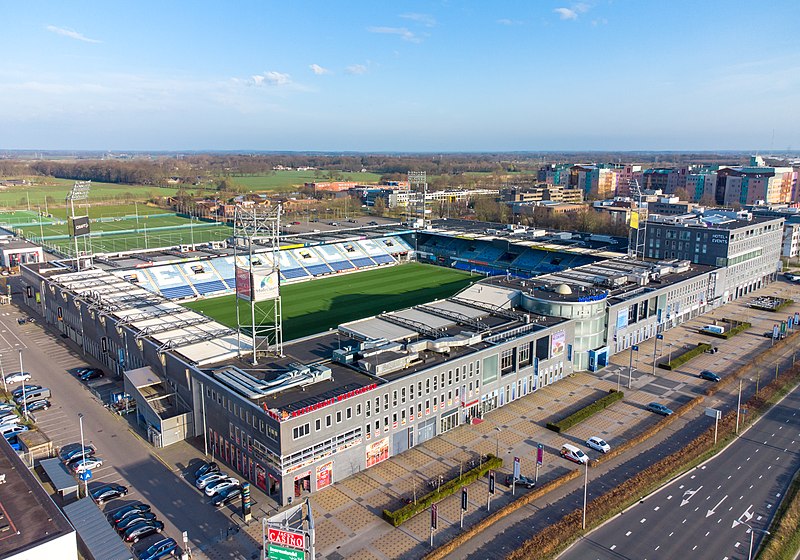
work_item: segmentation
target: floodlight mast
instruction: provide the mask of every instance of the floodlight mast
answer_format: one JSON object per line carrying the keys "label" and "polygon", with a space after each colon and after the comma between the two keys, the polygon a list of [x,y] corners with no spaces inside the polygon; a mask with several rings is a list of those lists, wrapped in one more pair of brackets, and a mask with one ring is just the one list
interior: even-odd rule
{"label": "floodlight mast", "polygon": [[[76,218],[86,218],[88,224],[88,198],[91,185],[91,181],[76,181],[66,198],[67,223],[68,223],[69,234],[73,237],[75,256],[75,269],[80,272],[81,268],[78,241],[78,237],[84,237],[84,253],[87,253],[87,243],[90,243],[89,234],[88,230],[84,235],[76,235],[74,228],[74,222]],[[80,201],[87,201],[83,204],[84,212],[82,215],[76,215],[76,200],[79,203],[77,207],[80,211],[81,206]]]}
{"label": "floodlight mast", "polygon": [[[427,215],[426,211],[427,201],[427,183],[426,172],[422,171],[408,171],[409,191],[409,204],[412,204],[412,196],[413,198],[413,210],[415,218],[418,212],[421,212],[422,226],[426,224]],[[420,201],[419,197],[419,189],[422,188],[422,196]]]}
{"label": "floodlight mast", "polygon": [[[252,350],[252,364],[257,366],[259,353],[283,356],[282,311],[280,292],[279,267],[281,204],[265,207],[236,205],[234,217],[234,258],[236,291],[237,341],[239,357]],[[248,317],[242,317],[240,309],[240,299],[249,303]],[[263,286],[256,286],[256,281],[274,288],[265,290]],[[250,329],[249,336],[244,333],[245,327]],[[255,319],[259,308],[259,324]],[[259,252],[257,245],[266,248]]]}

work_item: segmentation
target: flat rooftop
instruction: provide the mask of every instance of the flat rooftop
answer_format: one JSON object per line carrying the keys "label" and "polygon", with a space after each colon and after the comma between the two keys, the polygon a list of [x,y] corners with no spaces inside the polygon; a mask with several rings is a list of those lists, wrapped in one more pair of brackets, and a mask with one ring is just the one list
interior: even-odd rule
{"label": "flat rooftop", "polygon": [[73,528],[32,473],[22,462],[11,447],[6,441],[0,441],[0,477],[5,477],[0,489],[0,510],[3,514],[0,524],[0,558],[5,558],[19,554],[37,545],[73,532]]}

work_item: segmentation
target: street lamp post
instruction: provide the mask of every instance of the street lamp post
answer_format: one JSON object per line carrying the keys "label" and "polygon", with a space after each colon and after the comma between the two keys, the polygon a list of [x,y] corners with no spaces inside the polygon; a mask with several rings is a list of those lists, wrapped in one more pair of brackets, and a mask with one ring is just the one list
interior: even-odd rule
{"label": "street lamp post", "polygon": [[768,530],[758,529],[753,527],[746,522],[736,520],[741,524],[749,528],[750,534],[750,542],[748,556],[748,560],[752,560],[753,555],[754,537],[754,533],[757,531],[762,533],[766,535],[770,535],[770,532]]}
{"label": "street lamp post", "polygon": [[587,504],[588,482],[588,460],[584,463],[585,467],[585,471],[584,490],[583,500],[582,521],[582,529],[585,530],[586,526],[586,512]]}
{"label": "street lamp post", "polygon": [[[30,419],[29,418],[27,407],[27,397],[26,384],[24,380],[22,382],[23,408],[24,415],[26,420]],[[24,372],[23,365],[22,351],[20,348],[19,353],[20,371],[21,375]]]}
{"label": "street lamp post", "polygon": [[[85,473],[85,467],[86,449],[84,441],[83,420],[84,415],[81,413],[78,414],[79,421],[81,441],[81,452],[82,458],[81,463],[84,468]],[[88,496],[88,477],[84,477],[85,492],[85,496]]]}
{"label": "street lamp post", "polygon": [[736,421],[735,434],[738,435],[739,424],[741,405],[741,400],[742,384],[743,380],[741,378],[739,384],[736,417]]}
{"label": "street lamp post", "polygon": [[502,430],[498,427],[495,427],[496,432],[496,452],[495,456],[499,458],[499,434]]}
{"label": "street lamp post", "polygon": [[7,394],[8,390],[7,383],[5,377],[2,364],[2,356],[0,353],[0,377],[2,377],[3,384],[4,390]]}

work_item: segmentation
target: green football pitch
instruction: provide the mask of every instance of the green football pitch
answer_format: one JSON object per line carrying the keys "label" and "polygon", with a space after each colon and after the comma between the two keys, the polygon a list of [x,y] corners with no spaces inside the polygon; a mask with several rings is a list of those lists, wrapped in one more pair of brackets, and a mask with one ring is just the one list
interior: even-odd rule
{"label": "green football pitch", "polygon": [[[462,271],[418,263],[409,263],[401,265],[319,279],[281,287],[284,339],[289,340],[322,332],[346,322],[451,296],[480,278]],[[236,327],[236,298],[231,295],[187,303],[186,307],[199,311],[228,326]],[[240,313],[249,313],[249,308],[244,301],[240,306]],[[258,315],[255,322],[262,323]]]}

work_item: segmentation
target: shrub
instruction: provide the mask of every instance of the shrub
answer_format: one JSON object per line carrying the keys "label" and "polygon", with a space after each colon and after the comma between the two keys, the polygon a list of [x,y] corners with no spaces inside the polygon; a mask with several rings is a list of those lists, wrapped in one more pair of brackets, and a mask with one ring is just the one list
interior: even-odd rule
{"label": "shrub", "polygon": [[489,453],[486,461],[481,465],[463,473],[461,477],[443,483],[438,490],[419,497],[416,503],[408,504],[395,511],[383,510],[383,517],[395,527],[427,509],[433,504],[454,493],[485,475],[488,471],[502,467],[503,461]]}
{"label": "shrub", "polygon": [[668,362],[664,363],[659,363],[658,366],[663,369],[672,370],[686,363],[695,357],[702,354],[713,347],[709,344],[705,343],[698,343],[696,347],[692,348]]}
{"label": "shrub", "polygon": [[555,432],[560,433],[585,420],[616,402],[624,397],[624,393],[611,388],[608,394],[593,402],[563,419],[554,423],[547,423],[546,428]]}
{"label": "shrub", "polygon": [[717,333],[701,329],[700,328],[700,332],[705,335],[726,340],[748,329],[752,326],[750,322],[742,322],[729,330],[725,332],[721,333]]}

